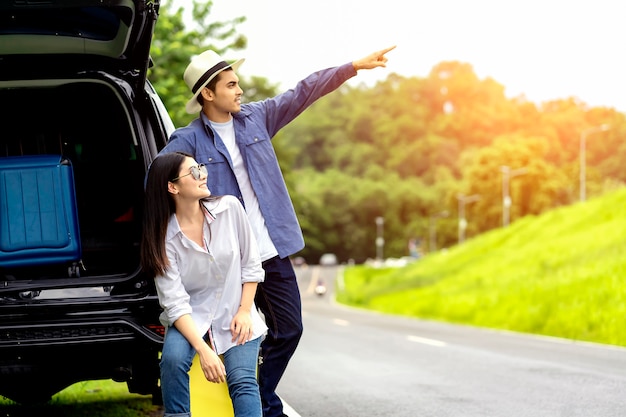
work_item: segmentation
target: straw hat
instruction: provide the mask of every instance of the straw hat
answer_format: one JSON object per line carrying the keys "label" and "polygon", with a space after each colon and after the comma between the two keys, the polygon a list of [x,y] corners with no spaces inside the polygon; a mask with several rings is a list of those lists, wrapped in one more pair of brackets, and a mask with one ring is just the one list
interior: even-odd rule
{"label": "straw hat", "polygon": [[186,107],[187,113],[191,114],[199,112],[202,107],[197,101],[197,97],[210,81],[218,74],[228,68],[232,68],[235,72],[244,61],[244,59],[240,59],[230,64],[223,60],[215,51],[208,50],[193,58],[184,73],[183,79],[193,94],[192,98],[187,102]]}

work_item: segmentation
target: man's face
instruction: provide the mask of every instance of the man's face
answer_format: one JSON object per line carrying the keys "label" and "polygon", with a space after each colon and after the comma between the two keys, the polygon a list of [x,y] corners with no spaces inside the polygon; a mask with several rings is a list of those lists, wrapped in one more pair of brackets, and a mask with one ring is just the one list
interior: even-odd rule
{"label": "man's face", "polygon": [[212,102],[216,110],[220,112],[235,113],[239,112],[241,108],[241,99],[243,92],[239,85],[239,79],[235,72],[231,70],[232,71],[224,71],[219,74],[219,79],[216,84]]}

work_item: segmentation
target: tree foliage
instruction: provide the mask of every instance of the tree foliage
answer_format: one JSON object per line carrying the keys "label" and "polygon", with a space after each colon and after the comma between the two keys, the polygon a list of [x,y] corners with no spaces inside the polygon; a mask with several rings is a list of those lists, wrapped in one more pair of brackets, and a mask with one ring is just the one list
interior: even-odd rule
{"label": "tree foliage", "polygon": [[437,247],[452,246],[458,243],[458,195],[479,195],[480,199],[465,207],[466,238],[503,226],[504,204],[503,166],[518,174],[509,179],[510,221],[577,202],[579,190],[579,135],[584,129],[606,123],[612,128],[587,140],[587,192],[596,195],[624,186],[624,167],[619,156],[624,156],[624,115],[608,108],[590,108],[574,98],[559,99],[539,106],[520,97],[510,99],[505,96],[503,87],[491,79],[479,80],[468,63],[444,62],[435,66],[427,78],[390,76],[373,87],[344,87],[319,101],[286,128],[281,139],[295,156],[291,175],[299,177],[292,193],[294,200],[308,203],[297,206],[306,228],[307,247],[302,253],[314,262],[322,252],[336,252],[343,261],[352,258],[360,261],[376,256],[376,216],[385,217],[385,255],[398,257],[408,254],[407,241],[414,236],[422,243],[422,250],[427,251],[431,220],[436,213],[447,212],[449,216],[437,219]]}

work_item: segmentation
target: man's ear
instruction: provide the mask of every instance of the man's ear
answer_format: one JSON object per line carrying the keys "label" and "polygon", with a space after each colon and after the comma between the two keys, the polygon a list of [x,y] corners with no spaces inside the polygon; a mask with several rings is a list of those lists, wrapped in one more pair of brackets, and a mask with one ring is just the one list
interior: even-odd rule
{"label": "man's ear", "polygon": [[201,94],[204,100],[207,101],[212,101],[214,97],[214,95],[213,91],[206,87],[201,91]]}

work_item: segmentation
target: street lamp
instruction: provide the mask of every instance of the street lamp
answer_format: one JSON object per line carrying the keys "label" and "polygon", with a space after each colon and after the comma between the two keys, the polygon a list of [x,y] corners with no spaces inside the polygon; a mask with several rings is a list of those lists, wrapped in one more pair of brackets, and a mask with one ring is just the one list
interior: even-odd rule
{"label": "street lamp", "polygon": [[503,209],[503,214],[502,221],[503,227],[507,227],[509,223],[510,215],[510,208],[512,203],[511,201],[509,189],[510,187],[510,179],[516,176],[526,173],[527,169],[525,168],[520,168],[515,170],[511,170],[509,166],[501,166],[500,168],[503,175],[502,180]]}
{"label": "street lamp", "polygon": [[465,239],[465,230],[467,226],[467,222],[465,218],[465,205],[479,200],[480,196],[477,194],[466,196],[462,194],[457,195],[458,203],[458,213],[459,217],[458,234],[458,244],[463,243]]}
{"label": "street lamp", "polygon": [[438,218],[447,217],[449,215],[448,211],[441,211],[430,216],[429,227],[429,233],[430,239],[429,252],[433,252],[437,250],[436,245],[437,236],[436,223]]}
{"label": "street lamp", "polygon": [[376,248],[377,252],[377,259],[382,262],[383,257],[383,253],[384,241],[383,235],[384,217],[377,216],[375,221],[377,228]]}
{"label": "street lamp", "polygon": [[607,124],[601,124],[603,125],[596,126],[583,130],[580,135],[580,200],[583,203],[586,199],[586,138],[591,135],[591,134],[609,130],[611,125]]}

